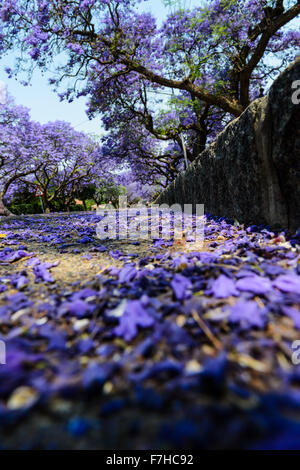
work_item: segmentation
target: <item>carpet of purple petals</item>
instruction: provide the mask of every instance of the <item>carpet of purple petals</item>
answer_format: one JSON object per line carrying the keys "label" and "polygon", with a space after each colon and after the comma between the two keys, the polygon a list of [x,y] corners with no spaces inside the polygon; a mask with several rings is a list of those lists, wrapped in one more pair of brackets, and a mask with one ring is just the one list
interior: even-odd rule
{"label": "carpet of purple petals", "polygon": [[[186,244],[160,240],[139,243],[136,239],[123,242],[97,239],[95,229],[99,217],[93,214],[69,215],[56,214],[49,217],[24,217],[2,219],[0,229],[0,339],[5,340],[7,351],[6,365],[0,365],[0,448],[93,448],[97,449],[246,448],[300,448],[300,366],[292,365],[292,342],[300,338],[300,233],[292,237],[283,232],[275,234],[262,227],[247,227],[209,218],[205,221],[205,240],[203,248],[193,253]],[[68,272],[63,262],[67,255],[71,264]],[[84,275],[80,275],[82,259],[86,264]]]}

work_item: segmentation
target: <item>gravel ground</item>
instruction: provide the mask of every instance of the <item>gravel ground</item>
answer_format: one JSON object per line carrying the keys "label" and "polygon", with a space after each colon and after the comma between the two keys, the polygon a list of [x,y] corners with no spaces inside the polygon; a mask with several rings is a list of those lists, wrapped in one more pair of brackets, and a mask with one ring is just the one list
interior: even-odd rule
{"label": "gravel ground", "polygon": [[[0,366],[0,446],[4,449],[167,449],[298,448],[300,432],[299,368],[291,364],[291,343],[299,338],[299,248],[297,238],[288,241],[283,233],[277,235],[258,227],[245,230],[243,226],[236,227],[224,221],[207,220],[204,244],[192,249],[188,241],[174,242],[123,240],[98,240],[95,236],[96,215],[79,213],[4,218],[0,223],[2,252],[0,260],[0,336],[7,343],[7,364]],[[117,328],[123,314],[131,321],[128,305],[144,319],[137,331],[130,325],[121,333]],[[229,318],[237,302],[242,302],[237,321]],[[239,288],[242,279],[249,279],[249,288]],[[282,285],[291,279],[291,288]],[[248,307],[252,316],[247,318]]]}

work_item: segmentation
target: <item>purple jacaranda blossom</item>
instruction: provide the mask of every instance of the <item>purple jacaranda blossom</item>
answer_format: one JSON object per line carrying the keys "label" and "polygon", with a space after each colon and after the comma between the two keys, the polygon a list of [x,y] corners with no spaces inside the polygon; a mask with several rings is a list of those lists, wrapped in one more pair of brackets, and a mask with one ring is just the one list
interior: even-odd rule
{"label": "purple jacaranda blossom", "polygon": [[77,345],[77,348],[80,353],[81,354],[85,354],[92,350],[94,346],[94,342],[91,338],[87,338],[85,339],[81,339]]}
{"label": "purple jacaranda blossom", "polygon": [[6,252],[8,253],[2,252],[0,255],[0,259],[4,261],[7,261],[11,263],[20,259],[30,256],[31,256],[35,253],[29,253],[25,251],[21,250],[18,250],[14,252]]}
{"label": "purple jacaranda blossom", "polygon": [[163,239],[155,239],[153,242],[153,247],[157,248],[161,248],[161,247],[165,246],[165,240]]}
{"label": "purple jacaranda blossom", "polygon": [[183,255],[173,258],[171,265],[171,267],[176,269],[181,267],[188,266],[190,262],[189,261],[188,257],[186,255]]}
{"label": "purple jacaranda blossom", "polygon": [[5,245],[14,245],[16,244],[16,240],[12,239],[14,240],[4,239],[6,240],[2,241],[2,244]]}
{"label": "purple jacaranda blossom", "polygon": [[54,350],[55,351],[59,350],[64,351],[66,347],[66,335],[64,332],[60,331],[53,331],[49,337],[49,342],[47,347],[48,351]]}
{"label": "purple jacaranda blossom", "polygon": [[290,275],[286,274],[288,275],[281,275],[276,278],[273,282],[272,285],[277,288],[284,292],[300,294],[300,276],[294,275]]}
{"label": "purple jacaranda blossom", "polygon": [[267,262],[263,262],[262,264],[261,262],[260,268],[263,269],[264,273],[271,276],[277,276],[285,273],[286,271],[286,269],[281,266],[276,264],[272,264]]}
{"label": "purple jacaranda blossom", "polygon": [[48,315],[52,315],[53,314],[55,310],[55,306],[52,304],[48,302],[44,302],[44,303],[39,304],[39,312],[44,312],[48,314]]}
{"label": "purple jacaranda blossom", "polygon": [[[244,266],[243,264],[243,267],[237,271],[236,276],[237,279],[241,279],[241,278],[253,276],[257,274],[257,270],[252,266]],[[230,264],[232,264],[232,259],[230,259]]]}
{"label": "purple jacaranda blossom", "polygon": [[41,237],[40,235],[40,239],[42,242],[46,242],[47,243],[52,241],[54,237],[52,236],[48,236],[42,235]]}
{"label": "purple jacaranda blossom", "polygon": [[130,265],[126,265],[119,271],[118,278],[120,283],[126,283],[130,282],[136,277],[137,273],[137,271],[134,266]]}
{"label": "purple jacaranda blossom", "polygon": [[266,321],[266,313],[264,309],[261,309],[255,301],[248,301],[240,300],[230,309],[230,313],[228,318],[229,322],[234,323],[238,323],[242,329],[248,329],[252,327],[264,328]]}
{"label": "purple jacaranda blossom", "polygon": [[19,275],[21,276],[16,276],[18,277],[14,280],[14,284],[18,290],[22,289],[24,287],[28,284],[28,280],[27,276],[23,275]]}
{"label": "purple jacaranda blossom", "polygon": [[[38,332],[39,336],[43,338],[47,338],[48,342],[47,349],[49,351],[64,351],[66,347],[67,335],[65,331],[61,329],[57,329],[52,323],[48,322],[38,326]],[[32,328],[35,330],[37,327],[36,323]]]}
{"label": "purple jacaranda blossom", "polygon": [[34,257],[30,259],[26,262],[26,266],[30,266],[33,267],[38,265],[42,262],[41,261],[38,257]]}
{"label": "purple jacaranda blossom", "polygon": [[115,266],[110,266],[107,270],[111,276],[117,276],[119,273],[119,269]]}
{"label": "purple jacaranda blossom", "polygon": [[135,356],[139,356],[146,357],[150,356],[153,351],[154,351],[155,345],[153,338],[149,337],[148,337],[136,346],[133,353]]}
{"label": "purple jacaranda blossom", "polygon": [[59,313],[60,315],[64,315],[65,313],[69,313],[70,315],[75,316],[78,318],[82,318],[86,316],[89,316],[93,311],[95,307],[92,305],[80,299],[69,302],[66,302],[61,305],[59,309]]}
{"label": "purple jacaranda blossom", "polygon": [[120,318],[118,326],[113,330],[115,335],[123,337],[126,341],[130,341],[137,335],[138,331],[138,327],[144,328],[148,328],[154,324],[154,319],[143,306],[140,300],[127,300],[127,302],[123,314]]}
{"label": "purple jacaranda blossom", "polygon": [[170,360],[164,360],[153,365],[149,368],[145,368],[141,372],[129,374],[128,379],[134,382],[140,382],[147,379],[154,377],[163,380],[168,380],[173,377],[180,374],[183,370],[183,366],[181,363]]}
{"label": "purple jacaranda blossom", "polygon": [[52,276],[48,270],[46,266],[46,263],[41,263],[33,267],[33,271],[35,275],[37,283],[42,281],[51,283],[55,281],[54,280]]}
{"label": "purple jacaranda blossom", "polygon": [[283,292],[280,291],[275,289],[271,289],[266,295],[265,293],[265,297],[268,301],[270,307],[272,305],[278,307],[285,302],[286,296]]}
{"label": "purple jacaranda blossom", "polygon": [[102,386],[112,375],[118,367],[117,363],[112,363],[106,362],[102,364],[99,364],[92,361],[84,372],[82,377],[82,381],[84,388],[89,388],[93,386]]}
{"label": "purple jacaranda blossom", "polygon": [[89,250],[92,252],[104,252],[108,251],[108,248],[104,245],[96,245],[98,246],[94,246]]}
{"label": "purple jacaranda blossom", "polygon": [[117,259],[119,259],[122,255],[123,257],[123,253],[119,250],[114,250],[116,251],[110,251],[109,254],[112,258]]}
{"label": "purple jacaranda blossom", "polygon": [[55,262],[51,262],[39,263],[40,264],[35,263],[33,267],[33,271],[35,275],[37,283],[42,281],[51,283],[55,281],[54,280],[52,276],[48,270],[53,267],[57,266],[59,264],[59,260]]}
{"label": "purple jacaranda blossom", "polygon": [[90,297],[94,297],[98,295],[97,291],[93,290],[95,289],[87,288],[85,288],[73,294],[72,293],[71,300],[75,301],[76,300],[84,300]]}
{"label": "purple jacaranda blossom", "polygon": [[63,239],[60,237],[55,238],[52,242],[51,245],[57,244],[61,244],[63,243]]}
{"label": "purple jacaranda blossom", "polygon": [[111,355],[116,350],[116,346],[112,344],[102,344],[96,349],[96,353],[100,356],[103,357],[107,357]]}
{"label": "purple jacaranda blossom", "polygon": [[158,324],[156,327],[156,338],[164,336],[168,344],[174,347],[178,346],[182,350],[186,348],[194,346],[195,342],[184,328],[180,327],[175,323],[171,321],[165,320],[164,324]]}
{"label": "purple jacaranda blossom", "polygon": [[214,297],[219,298],[225,298],[229,296],[236,296],[238,295],[238,291],[235,286],[235,282],[233,280],[222,274],[217,278],[217,279],[213,281],[211,287],[208,291],[208,293],[211,293]]}
{"label": "purple jacaranda blossom", "polygon": [[96,0],[82,0],[80,3],[80,8],[85,9],[93,5],[94,5],[94,4]]}
{"label": "purple jacaranda blossom", "polygon": [[26,381],[30,381],[30,376],[28,370],[28,366],[36,363],[41,360],[42,356],[39,354],[35,355],[31,353],[23,342],[17,339],[13,339],[7,342],[6,347],[6,364],[0,364],[0,397],[6,397],[17,387],[26,384]]}
{"label": "purple jacaranda blossom", "polygon": [[25,250],[26,252],[27,248],[25,245],[19,245],[18,248],[18,250]]}
{"label": "purple jacaranda blossom", "polygon": [[200,262],[206,264],[213,263],[217,261],[217,256],[215,253],[207,252],[192,252],[191,255],[195,256]]}
{"label": "purple jacaranda blossom", "polygon": [[283,305],[282,304],[281,309],[284,314],[292,319],[296,328],[300,330],[300,311],[296,308],[288,306]]}
{"label": "purple jacaranda blossom", "polygon": [[55,267],[59,265],[60,261],[56,261],[54,262],[47,262],[43,263],[46,269],[52,269],[50,268]]}
{"label": "purple jacaranda blossom", "polygon": [[256,275],[247,276],[240,279],[236,282],[236,288],[241,291],[252,292],[250,293],[257,294],[265,294],[270,291],[271,287],[271,283],[269,279],[267,278]]}
{"label": "purple jacaranda blossom", "polygon": [[164,253],[163,252],[161,253],[156,254],[156,259],[160,261],[161,262],[162,262],[168,258],[169,258],[170,254],[168,251]]}
{"label": "purple jacaranda blossom", "polygon": [[27,296],[20,292],[16,293],[6,297],[7,304],[3,308],[11,310],[13,312],[29,307],[32,303],[27,297]]}
{"label": "purple jacaranda blossom", "polygon": [[171,282],[171,286],[173,290],[176,299],[179,300],[183,300],[189,297],[189,295],[188,291],[191,287],[192,285],[190,280],[186,277],[180,274],[175,274]]}
{"label": "purple jacaranda blossom", "polygon": [[92,243],[94,242],[94,239],[90,237],[86,236],[81,237],[83,238],[77,240],[77,243],[83,244]]}

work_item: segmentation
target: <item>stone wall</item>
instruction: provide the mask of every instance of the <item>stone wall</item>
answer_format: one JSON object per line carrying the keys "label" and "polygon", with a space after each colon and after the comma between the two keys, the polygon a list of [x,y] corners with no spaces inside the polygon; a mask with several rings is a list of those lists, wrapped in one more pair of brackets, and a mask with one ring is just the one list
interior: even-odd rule
{"label": "stone wall", "polygon": [[210,146],[190,165],[188,169],[177,177],[161,194],[155,203],[180,204],[204,204],[205,211],[215,215],[228,217],[242,222],[287,227],[294,230],[300,227],[300,104],[292,103],[292,95],[300,97],[292,87],[292,83],[300,79],[300,56],[275,80],[268,95],[253,102],[240,117],[231,122]]}

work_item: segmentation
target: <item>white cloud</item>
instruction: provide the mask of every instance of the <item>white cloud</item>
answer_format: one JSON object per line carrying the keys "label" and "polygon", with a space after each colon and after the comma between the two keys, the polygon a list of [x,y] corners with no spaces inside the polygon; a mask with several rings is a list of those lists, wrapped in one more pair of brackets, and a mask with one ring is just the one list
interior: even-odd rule
{"label": "white cloud", "polygon": [[3,104],[3,106],[6,102],[7,97],[6,88],[6,84],[4,82],[0,81],[0,104]]}

